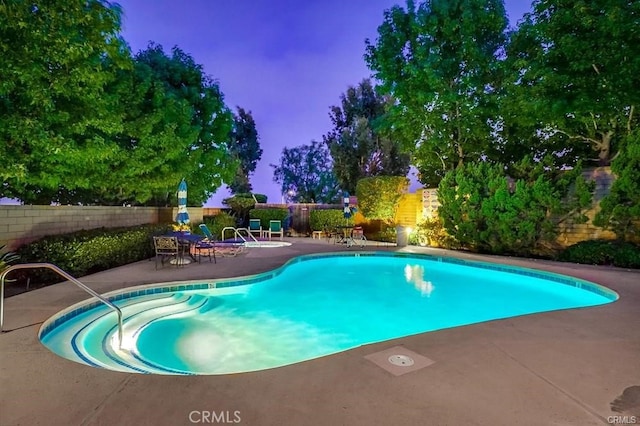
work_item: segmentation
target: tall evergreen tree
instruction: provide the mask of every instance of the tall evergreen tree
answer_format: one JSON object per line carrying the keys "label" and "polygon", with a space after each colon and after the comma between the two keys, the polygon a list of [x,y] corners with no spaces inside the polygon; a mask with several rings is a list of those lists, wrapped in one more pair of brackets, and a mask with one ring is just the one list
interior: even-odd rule
{"label": "tall evergreen tree", "polygon": [[251,192],[252,188],[250,181],[250,175],[255,171],[257,163],[261,158],[263,151],[260,146],[258,134],[254,120],[250,111],[245,111],[242,107],[237,107],[237,114],[234,114],[233,126],[229,143],[229,148],[232,154],[239,163],[236,173],[233,179],[227,186],[233,194],[243,193],[247,193]]}

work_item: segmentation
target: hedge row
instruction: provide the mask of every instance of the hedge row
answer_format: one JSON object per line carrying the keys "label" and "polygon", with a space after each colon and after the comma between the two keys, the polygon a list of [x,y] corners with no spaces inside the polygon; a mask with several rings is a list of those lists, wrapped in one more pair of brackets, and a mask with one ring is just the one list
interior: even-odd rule
{"label": "hedge row", "polygon": [[354,224],[353,217],[345,220],[343,211],[336,209],[319,209],[317,210],[311,210],[309,217],[309,223],[312,231],[321,231],[334,228],[338,226],[349,225],[349,226]]}
{"label": "hedge row", "polygon": [[250,218],[255,219],[260,219],[262,229],[269,229],[269,222],[272,220],[280,220],[285,226],[285,220],[289,215],[288,209],[280,208],[269,208],[267,209],[254,209],[250,210],[249,214]]}
{"label": "hedge row", "polygon": [[[171,225],[142,225],[128,228],[102,228],[79,231],[67,234],[47,236],[23,246],[17,250],[21,263],[51,263],[57,266],[74,277],[78,277],[153,257],[155,253],[153,245],[152,236],[162,234],[168,231]],[[61,277],[51,271],[45,270],[29,270],[28,275],[32,281],[43,284],[47,284],[62,281]]]}
{"label": "hedge row", "polygon": [[626,268],[640,268],[640,247],[631,243],[626,242],[603,240],[591,240],[581,242],[571,246],[560,253],[557,260],[584,264],[603,265],[609,265]]}

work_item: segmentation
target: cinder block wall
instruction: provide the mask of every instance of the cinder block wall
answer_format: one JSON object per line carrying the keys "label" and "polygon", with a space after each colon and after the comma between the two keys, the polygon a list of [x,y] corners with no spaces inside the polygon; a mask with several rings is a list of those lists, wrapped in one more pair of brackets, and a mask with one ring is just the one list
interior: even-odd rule
{"label": "cinder block wall", "polygon": [[[0,245],[6,245],[10,249],[14,249],[24,244],[47,235],[67,233],[78,230],[105,227],[135,226],[140,224],[159,223],[162,216],[166,219],[171,209],[151,207],[90,206],[49,206],[27,205],[0,205]],[[163,216],[162,210],[166,211]]]}
{"label": "cinder block wall", "polygon": [[595,186],[593,199],[591,207],[585,213],[589,219],[587,223],[581,224],[561,224],[558,239],[558,243],[564,246],[569,246],[579,242],[594,239],[614,239],[616,234],[593,225],[592,222],[595,216],[600,209],[599,204],[602,199],[608,194],[615,178],[615,176],[611,171],[610,167],[599,167],[592,169],[586,170],[582,173],[586,180],[595,181]]}

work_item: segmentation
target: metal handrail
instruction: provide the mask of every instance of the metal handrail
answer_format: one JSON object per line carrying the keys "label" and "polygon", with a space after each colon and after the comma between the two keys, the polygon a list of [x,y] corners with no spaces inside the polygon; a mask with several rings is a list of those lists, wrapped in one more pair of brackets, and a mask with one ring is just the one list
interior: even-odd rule
{"label": "metal handrail", "polygon": [[118,335],[120,348],[122,344],[123,334],[123,317],[121,309],[111,302],[72,276],[55,265],[48,263],[28,263],[26,264],[18,264],[10,266],[0,274],[0,332],[3,331],[4,305],[4,285],[6,275],[13,270],[24,269],[46,268],[52,270],[73,283],[91,295],[116,312],[118,319]]}
{"label": "metal handrail", "polygon": [[237,228],[229,226],[224,228],[223,229],[221,233],[221,240],[224,241],[225,239],[225,231],[229,230],[233,231],[235,236],[239,237],[245,244],[247,241],[239,231],[245,231],[250,238],[255,242],[259,242],[258,241],[251,233],[248,228]]}
{"label": "metal handrail", "polygon": [[[253,235],[248,228],[238,228],[237,227],[236,232],[240,237],[244,239],[240,233],[238,232],[241,231],[245,231],[250,238],[255,242],[259,242],[258,241]],[[246,243],[246,240],[245,241]]]}

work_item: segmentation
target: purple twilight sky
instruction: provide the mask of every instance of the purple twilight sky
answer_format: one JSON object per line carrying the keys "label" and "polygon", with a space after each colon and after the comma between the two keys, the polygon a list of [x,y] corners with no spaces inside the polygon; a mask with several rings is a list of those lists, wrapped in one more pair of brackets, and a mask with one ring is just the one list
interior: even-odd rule
{"label": "purple twilight sky", "polygon": [[[160,44],[167,53],[175,45],[190,54],[206,73],[218,81],[227,105],[234,111],[238,105],[251,112],[255,120],[263,155],[251,180],[254,192],[266,194],[269,202],[281,202],[281,195],[269,164],[278,164],[283,147],[294,147],[321,139],[331,128],[328,108],[339,103],[339,97],[351,85],[355,85],[371,74],[364,61],[365,39],[376,40],[378,26],[382,23],[384,11],[396,4],[405,5],[404,1],[384,0],[187,0],[178,3],[174,0],[119,0],[123,10],[123,35],[134,53],[145,48],[150,41]],[[528,0],[506,0],[505,4],[512,27],[531,8]],[[230,195],[224,185],[205,205],[222,206],[221,200]]]}

